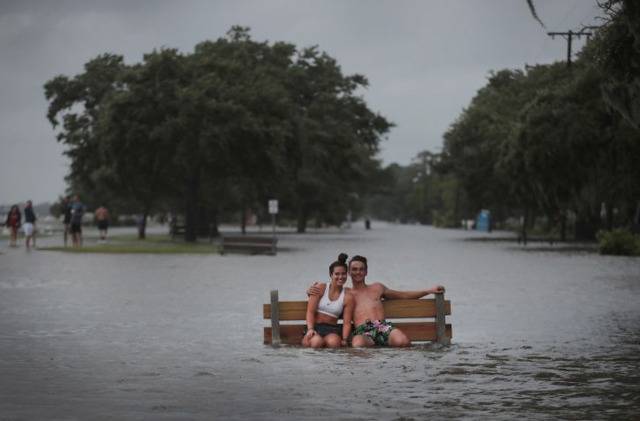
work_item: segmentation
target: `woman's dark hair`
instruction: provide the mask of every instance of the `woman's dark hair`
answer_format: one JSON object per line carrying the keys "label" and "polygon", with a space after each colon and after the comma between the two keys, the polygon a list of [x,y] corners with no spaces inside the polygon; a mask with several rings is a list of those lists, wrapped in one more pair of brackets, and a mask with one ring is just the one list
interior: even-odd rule
{"label": "woman's dark hair", "polygon": [[352,257],[349,263],[349,266],[352,262],[357,261],[361,262],[364,264],[364,268],[367,269],[368,267],[367,261],[366,257],[358,255],[356,255]]}
{"label": "woman's dark hair", "polygon": [[336,261],[333,262],[329,267],[329,273],[331,276],[335,268],[336,267],[340,266],[345,268],[345,270],[348,270],[347,261],[348,255],[344,253],[340,253]]}

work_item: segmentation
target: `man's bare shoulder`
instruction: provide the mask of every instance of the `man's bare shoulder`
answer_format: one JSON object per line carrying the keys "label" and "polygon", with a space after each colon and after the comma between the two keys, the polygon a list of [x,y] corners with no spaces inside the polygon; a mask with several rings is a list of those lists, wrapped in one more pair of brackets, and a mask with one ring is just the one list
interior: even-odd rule
{"label": "man's bare shoulder", "polygon": [[345,302],[354,300],[356,295],[354,292],[351,288],[344,288],[345,293],[344,300],[345,298]]}
{"label": "man's bare shoulder", "polygon": [[310,296],[321,296],[325,293],[326,284],[322,282],[318,281],[314,281],[309,287],[307,290],[307,295]]}
{"label": "man's bare shoulder", "polygon": [[374,282],[369,284],[364,288],[358,289],[354,289],[353,292],[354,294],[359,295],[361,294],[370,295],[374,294],[380,296],[383,294],[386,289],[386,288],[382,283],[378,282]]}

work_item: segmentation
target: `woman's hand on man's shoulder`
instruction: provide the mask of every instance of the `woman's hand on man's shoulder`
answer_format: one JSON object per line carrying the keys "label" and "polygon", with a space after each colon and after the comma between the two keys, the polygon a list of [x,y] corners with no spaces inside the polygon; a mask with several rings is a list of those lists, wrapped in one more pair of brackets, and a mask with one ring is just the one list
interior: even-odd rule
{"label": "woman's hand on man's shoulder", "polygon": [[323,294],[325,285],[322,283],[318,281],[314,281],[311,285],[306,291],[308,296],[318,296]]}

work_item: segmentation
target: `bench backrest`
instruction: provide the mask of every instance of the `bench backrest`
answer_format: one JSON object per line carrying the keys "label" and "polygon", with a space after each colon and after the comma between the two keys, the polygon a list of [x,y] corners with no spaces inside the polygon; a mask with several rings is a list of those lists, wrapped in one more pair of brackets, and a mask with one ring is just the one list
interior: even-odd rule
{"label": "bench backrest", "polygon": [[[407,335],[412,342],[433,341],[444,344],[448,344],[452,335],[452,328],[450,324],[446,324],[445,316],[451,314],[451,302],[444,299],[444,294],[436,294],[436,298],[428,299],[394,300],[387,300],[383,302],[386,319],[390,321]],[[296,345],[301,343],[304,328],[306,324],[306,315],[307,301],[278,301],[278,291],[274,289],[271,293],[271,304],[263,304],[263,318],[271,321],[271,325],[264,327],[264,344],[292,344]]]}
{"label": "bench backrest", "polygon": [[277,238],[269,236],[223,236],[222,239],[223,244],[227,245],[230,244],[243,244],[270,245],[277,242]]}
{"label": "bench backrest", "polygon": [[243,235],[241,236],[226,236],[222,237],[221,248],[221,253],[224,254],[228,252],[241,252],[253,254],[262,254],[277,255],[277,238],[270,236],[249,236]]}

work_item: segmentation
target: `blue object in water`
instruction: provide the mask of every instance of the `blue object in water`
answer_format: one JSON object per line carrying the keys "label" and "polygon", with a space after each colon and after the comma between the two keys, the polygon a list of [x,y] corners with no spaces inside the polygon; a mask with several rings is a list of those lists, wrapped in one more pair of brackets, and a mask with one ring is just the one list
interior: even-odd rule
{"label": "blue object in water", "polygon": [[481,210],[476,219],[476,230],[485,232],[489,232],[490,230],[490,211],[488,210]]}

